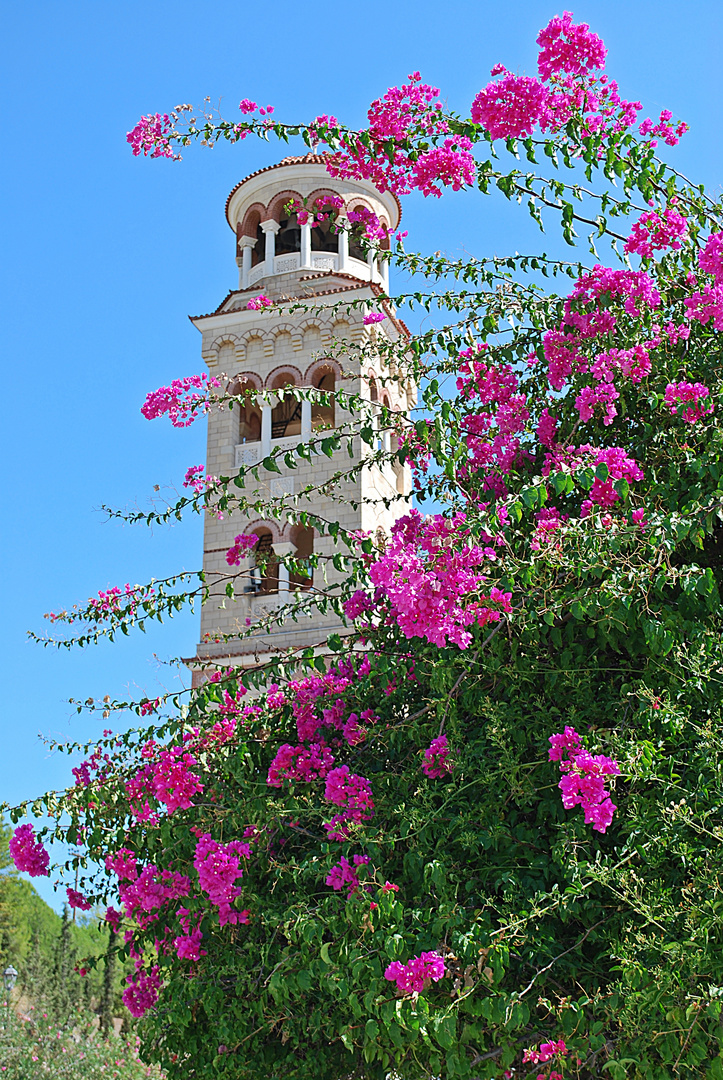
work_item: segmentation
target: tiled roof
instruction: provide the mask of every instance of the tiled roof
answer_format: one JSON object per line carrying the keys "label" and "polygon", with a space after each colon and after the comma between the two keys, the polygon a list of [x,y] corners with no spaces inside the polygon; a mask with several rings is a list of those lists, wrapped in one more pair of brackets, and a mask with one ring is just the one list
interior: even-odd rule
{"label": "tiled roof", "polygon": [[[299,164],[325,164],[327,155],[309,153],[302,156],[289,156],[276,163],[257,170],[249,174],[236,184],[229,194],[225,206],[225,214],[230,227],[233,228],[228,216],[230,201],[238,189],[249,180],[257,176],[281,167]],[[390,192],[396,203],[399,215],[398,226],[402,216],[402,208],[400,200],[394,193]]]}
{"label": "tiled roof", "polygon": [[[347,279],[351,284],[338,286],[328,289],[314,292],[311,297],[307,294],[286,295],[278,299],[282,303],[294,300],[311,299],[315,297],[326,296],[367,287],[378,296],[384,294],[384,290],[378,283],[360,279],[348,273],[334,270],[307,273],[299,276],[301,281],[317,280],[327,277],[332,277]],[[258,291],[258,284],[243,290],[230,290],[215,310],[209,313],[188,317],[191,322],[221,314],[230,314],[241,309],[232,309],[224,311],[224,307],[232,296],[237,296],[243,293],[253,293]],[[401,334],[408,338],[412,336],[404,321],[389,312],[385,304],[385,309],[390,320]]]}

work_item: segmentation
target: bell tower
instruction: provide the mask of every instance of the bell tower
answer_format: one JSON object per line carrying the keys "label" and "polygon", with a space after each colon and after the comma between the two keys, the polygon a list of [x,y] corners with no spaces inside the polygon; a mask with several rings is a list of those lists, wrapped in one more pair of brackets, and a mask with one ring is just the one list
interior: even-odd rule
{"label": "bell tower", "polygon": [[[391,231],[398,228],[402,210],[395,196],[364,181],[330,179],[321,156],[290,157],[246,177],[229,193],[225,216],[235,236],[239,282],[214,312],[191,318],[202,334],[202,354],[211,374],[231,379],[234,392],[250,391],[247,402],[236,401],[232,408],[212,409],[208,415],[207,474],[233,476],[242,466],[256,465],[276,450],[286,451],[351,419],[335,402],[300,401],[284,390],[289,386],[312,387],[332,395],[340,389],[405,413],[416,403],[416,388],[375,346],[382,335],[395,343],[408,335],[389,302],[382,305],[377,297],[388,294],[388,262],[379,257],[379,249],[361,244],[349,224],[370,211]],[[368,464],[343,486],[343,502],[322,493],[301,494],[308,485],[318,487],[352,464],[345,444],[329,458],[318,454],[290,469],[278,458],[281,474],[260,469],[258,484],[248,475],[243,494],[283,502],[281,519],[249,518],[237,512],[220,519],[208,514],[205,519],[203,568],[212,593],[201,614],[201,638],[193,665],[196,685],[204,679],[203,669],[230,664],[243,667],[285,650],[321,646],[330,632],[340,627],[337,616],[314,613],[235,641],[226,638],[287,602],[298,589],[321,588],[339,578],[330,560],[337,549],[331,537],[288,520],[286,512],[307,510],[346,528],[371,533],[389,528],[406,510],[406,503],[389,497],[411,492],[408,466]],[[258,536],[256,546],[241,562],[233,600],[224,595],[229,573],[226,555],[239,532]],[[301,565],[313,553],[322,559],[312,574],[291,575],[278,558],[292,555]],[[318,217],[331,196],[338,214],[334,226]],[[369,454],[367,444],[354,437],[354,462]],[[364,316],[369,310],[386,315],[382,322],[365,325]],[[393,435],[380,430],[378,447],[391,450]],[[253,390],[270,393],[271,401],[254,400]],[[272,307],[259,307],[258,296],[269,298]]]}

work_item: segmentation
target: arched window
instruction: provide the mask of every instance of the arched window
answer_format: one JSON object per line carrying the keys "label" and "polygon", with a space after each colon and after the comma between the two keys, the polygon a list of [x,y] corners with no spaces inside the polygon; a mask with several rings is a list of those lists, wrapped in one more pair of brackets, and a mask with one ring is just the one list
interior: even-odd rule
{"label": "arched window", "polygon": [[236,376],[229,385],[228,392],[234,395],[243,395],[233,406],[234,412],[239,416],[238,439],[239,444],[261,441],[261,411],[250,393],[255,389],[251,383],[242,376]]}
{"label": "arched window", "polygon": [[338,233],[332,229],[331,222],[327,216],[327,219],[317,223],[311,230],[311,250],[338,253]]}
{"label": "arched window", "polygon": [[279,255],[299,252],[301,249],[301,230],[298,224],[296,212],[291,215],[280,218],[280,228],[276,235],[275,248],[275,254]]}
{"label": "arched window", "polygon": [[273,539],[271,531],[263,527],[259,527],[253,531],[258,536],[258,540],[252,552],[253,564],[252,574],[254,590],[258,595],[267,595],[279,592],[278,563],[273,548]]}
{"label": "arched window", "polygon": [[[319,400],[313,400],[311,408],[311,420],[312,430],[335,426],[335,406],[334,397],[330,396],[328,405]],[[336,378],[334,368],[324,366],[316,369],[312,378],[312,384],[315,389],[333,395],[335,390]]]}
{"label": "arched window", "polygon": [[314,530],[310,527],[295,526],[291,532],[291,540],[295,548],[294,557],[299,565],[298,572],[289,574],[289,590],[307,590],[313,585],[313,569],[309,560],[314,550]]}
{"label": "arched window", "polygon": [[275,380],[272,388],[276,390],[280,400],[272,411],[271,439],[279,439],[301,435],[301,401],[290,394],[283,394],[283,387],[294,385],[294,380],[290,375],[282,374]]}

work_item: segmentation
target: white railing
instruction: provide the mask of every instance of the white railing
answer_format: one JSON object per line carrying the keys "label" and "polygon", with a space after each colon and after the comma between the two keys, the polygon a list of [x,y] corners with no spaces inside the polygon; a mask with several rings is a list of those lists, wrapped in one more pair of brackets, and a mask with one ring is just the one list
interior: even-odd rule
{"label": "white railing", "polygon": [[300,433],[299,435],[271,440],[270,447],[272,452],[276,450],[280,450],[284,452],[294,448],[304,441],[302,436]]}
{"label": "white railing", "polygon": [[245,443],[236,445],[234,449],[234,464],[237,469],[243,466],[253,466],[259,462],[261,455],[261,443],[260,442]]}
{"label": "white railing", "polygon": [[284,254],[275,256],[274,261],[274,273],[277,274],[291,272],[297,270],[300,265],[300,253],[292,253],[290,254]]}
{"label": "white railing", "polygon": [[312,252],[312,267],[316,270],[336,270],[338,263],[338,256],[327,252]]}
{"label": "white railing", "polygon": [[265,262],[262,261],[250,270],[248,278],[248,283],[249,287],[255,284],[265,276]]}

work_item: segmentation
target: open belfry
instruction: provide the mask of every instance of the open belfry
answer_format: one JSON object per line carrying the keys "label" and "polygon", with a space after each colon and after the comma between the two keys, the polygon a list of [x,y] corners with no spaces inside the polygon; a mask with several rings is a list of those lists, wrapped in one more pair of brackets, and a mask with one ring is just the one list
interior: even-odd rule
{"label": "open belfry", "polygon": [[[209,411],[206,473],[230,477],[274,454],[280,473],[258,468],[258,481],[246,473],[244,496],[284,501],[281,518],[251,518],[237,511],[222,516],[205,515],[203,568],[212,594],[202,609],[200,642],[192,666],[196,686],[216,667],[254,665],[281,651],[320,647],[340,623],[336,614],[307,613],[234,640],[234,635],[310,588],[322,590],[341,578],[330,562],[337,549],[331,536],[287,519],[305,510],[350,530],[376,535],[406,512],[409,503],[394,496],[411,492],[410,470],[397,462],[367,465],[336,487],[336,498],[325,492],[302,494],[309,484],[316,488],[378,449],[395,450],[395,435],[381,427],[371,447],[355,434],[351,459],[346,440],[332,455],[314,454],[309,461],[295,455],[296,469],[285,466],[283,453],[341,427],[347,431],[352,417],[333,397],[335,392],[360,395],[368,401],[406,414],[416,402],[416,390],[397,360],[389,359],[378,342],[404,342],[408,333],[389,303],[378,299],[388,293],[388,264],[375,244],[366,243],[353,223],[370,212],[391,232],[398,228],[402,210],[394,195],[380,192],[369,182],[330,179],[321,156],[290,157],[246,177],[230,192],[225,215],[235,234],[239,284],[212,313],[191,318],[202,334],[202,354],[210,373],[241,396],[232,406]],[[226,555],[238,533],[259,537],[238,567],[229,568]],[[290,386],[313,388],[329,396],[301,401],[287,391]],[[286,555],[298,560],[296,575],[277,560]],[[238,574],[232,600],[225,593],[230,572]],[[386,317],[375,324],[363,322],[370,311]],[[335,221],[322,213],[335,198]],[[319,566],[306,568],[311,553],[320,556]],[[272,302],[270,307],[255,307],[260,295]],[[266,400],[254,398],[253,391],[266,391]]]}

